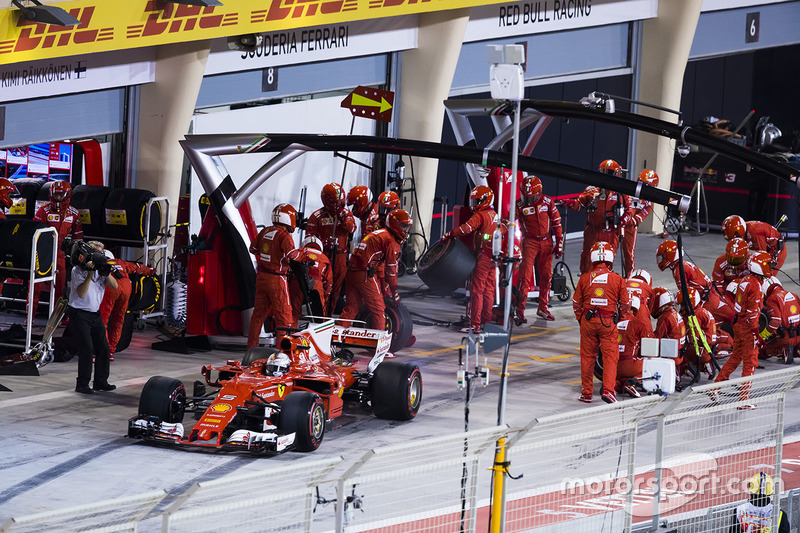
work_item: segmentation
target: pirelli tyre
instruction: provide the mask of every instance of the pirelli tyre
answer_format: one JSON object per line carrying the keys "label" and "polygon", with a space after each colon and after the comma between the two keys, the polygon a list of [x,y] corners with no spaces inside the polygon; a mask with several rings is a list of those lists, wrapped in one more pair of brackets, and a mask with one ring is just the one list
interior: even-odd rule
{"label": "pirelli tyre", "polygon": [[445,296],[464,286],[475,267],[476,261],[472,253],[464,243],[457,239],[450,239],[446,241],[439,241],[428,249],[420,258],[417,263],[417,272],[421,280],[436,294]]}
{"label": "pirelli tyre", "polygon": [[[15,269],[34,270],[36,277],[44,277],[51,273],[53,266],[53,244],[56,237],[52,232],[41,233],[36,241],[33,241],[36,231],[50,227],[43,222],[21,219],[12,219],[4,220],[0,219],[0,265],[10,267]],[[0,270],[0,278],[15,277],[26,280],[30,273],[18,270]],[[33,265],[31,262],[33,254]]]}
{"label": "pirelli tyre", "polygon": [[384,361],[376,368],[370,381],[370,395],[373,413],[378,418],[402,421],[412,420],[419,410],[421,404],[423,385],[420,369],[415,365],[410,363],[397,361]]}
{"label": "pirelli tyre", "polygon": [[163,376],[153,376],[146,383],[140,396],[138,413],[140,417],[155,416],[163,422],[178,423],[183,421],[186,403],[186,393],[184,385],[180,380]]}
{"label": "pirelli tyre", "polygon": [[92,236],[101,240],[103,236],[105,215],[104,210],[105,201],[112,189],[109,187],[98,185],[85,185],[81,184],[74,187],[71,194],[70,205],[78,210],[86,239],[89,240]]}
{"label": "pirelli tyre", "polygon": [[412,318],[407,308],[401,303],[396,303],[389,299],[385,300],[386,307],[385,312],[387,320],[387,330],[392,333],[392,339],[390,347],[390,351],[394,353],[408,346],[409,346],[413,333],[413,323]]}
{"label": "pirelli tyre", "polygon": [[242,360],[242,366],[248,366],[258,360],[269,358],[272,354],[279,352],[278,348],[267,346],[263,347],[254,347],[247,350]]}
{"label": "pirelli tyre", "polygon": [[303,452],[315,451],[321,445],[324,435],[326,421],[327,417],[322,400],[317,394],[309,391],[295,391],[288,394],[283,403],[280,415],[281,430],[286,434],[295,433],[295,450]]}

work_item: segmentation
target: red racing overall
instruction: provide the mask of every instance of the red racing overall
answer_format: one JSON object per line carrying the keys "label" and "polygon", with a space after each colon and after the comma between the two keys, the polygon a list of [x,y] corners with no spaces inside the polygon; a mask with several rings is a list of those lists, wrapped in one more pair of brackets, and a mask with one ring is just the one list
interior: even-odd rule
{"label": "red racing overall", "polygon": [[130,275],[135,273],[149,275],[153,274],[154,270],[146,265],[117,259],[109,259],[108,263],[123,277],[117,279],[117,288],[113,289],[110,285],[106,285],[103,298],[99,309],[102,321],[106,324],[107,336],[110,354],[114,354],[121,335],[132,290]]}
{"label": "red racing overall", "polygon": [[[258,347],[260,333],[267,317],[274,316],[276,328],[289,327],[293,325],[287,279],[288,267],[288,255],[294,248],[294,242],[290,234],[282,226],[276,225],[263,228],[250,245],[250,252],[257,256],[257,267],[256,290],[253,313],[250,321],[247,348]],[[284,333],[279,330],[276,333],[276,346],[280,346]]]}
{"label": "red racing overall", "polygon": [[[328,316],[327,304],[332,288],[332,274],[329,260],[324,254],[312,248],[299,248],[290,252],[288,256],[289,260],[308,263],[308,274],[313,283],[311,290],[317,292],[323,307],[323,315]],[[292,309],[292,322],[296,323],[300,317],[302,305],[304,301],[304,295],[297,280],[293,277],[289,285],[289,290]]]}
{"label": "red racing overall", "polygon": [[[55,208],[51,202],[39,208],[34,216],[33,220],[43,222],[56,229],[58,236],[58,246],[56,266],[57,270],[55,282],[56,300],[63,295],[66,279],[66,256],[61,246],[65,238],[70,235],[73,240],[83,240],[83,231],[79,211],[71,205],[60,211]],[[33,315],[37,312],[40,295],[46,284],[40,282],[34,286],[33,299]]]}
{"label": "red racing overall", "polygon": [[[310,236],[317,236],[322,242],[324,247],[323,251],[330,261],[333,269],[333,281],[329,309],[331,313],[335,312],[342,285],[347,274],[348,242],[356,227],[355,220],[351,212],[343,207],[339,214],[329,212],[327,208],[323,207],[313,212],[306,224],[306,234]],[[334,239],[334,226],[336,235]]]}
{"label": "red racing overall", "polygon": [[747,235],[745,237],[751,250],[767,251],[777,262],[777,269],[781,268],[785,261],[787,253],[787,249],[783,242],[783,235],[771,225],[767,223],[759,221],[747,221],[746,226]]}
{"label": "red racing overall", "polygon": [[583,395],[591,396],[593,392],[593,371],[598,353],[602,353],[603,361],[603,391],[614,392],[616,383],[619,348],[618,330],[614,321],[614,314],[625,315],[630,309],[630,302],[624,279],[616,273],[610,271],[606,263],[600,263],[592,270],[581,276],[573,297],[573,310],[580,325],[581,382]]}
{"label": "red racing overall", "polygon": [[[381,229],[367,235],[357,246],[355,251],[351,257],[346,278],[346,304],[340,316],[341,319],[349,320],[355,318],[362,306],[366,306],[369,316],[369,324],[373,329],[386,330],[386,324],[384,295],[391,297],[397,290],[397,278],[398,260],[401,250],[396,238],[386,229]],[[379,280],[374,274],[375,266],[385,263],[385,286],[381,286]]]}
{"label": "red racing overall", "polygon": [[635,248],[637,237],[638,227],[647,217],[652,212],[653,206],[651,202],[635,198],[631,198],[628,220],[624,228],[624,233],[622,241],[622,252],[624,267],[624,271],[629,275],[635,268]]}
{"label": "red racing overall", "polygon": [[[741,362],[742,366],[742,377],[753,375],[758,363],[756,345],[756,337],[758,333],[758,320],[762,305],[763,296],[759,279],[750,273],[740,278],[735,298],[734,309],[736,314],[733,326],[733,346],[731,355],[722,368],[715,382],[726,381]],[[747,394],[743,394],[743,399],[747,398]]]}
{"label": "red racing overall", "polygon": [[524,313],[529,291],[532,287],[534,268],[536,269],[537,277],[539,284],[539,310],[548,311],[549,297],[552,275],[553,251],[561,249],[563,237],[560,215],[552,199],[542,194],[537,202],[529,205],[518,200],[517,206],[522,234],[522,258],[518,282],[519,296],[516,312],[520,315]]}
{"label": "red racing overall", "polygon": [[[621,321],[616,325],[619,333],[619,357],[617,367],[616,385],[614,390],[621,392],[624,384],[628,379],[636,377],[641,377],[643,364],[643,359],[640,355],[641,338],[649,338],[653,336],[652,328],[649,332],[644,326],[643,323],[635,318],[632,314],[628,314],[625,320]],[[644,311],[640,310],[637,316],[642,314]]]}
{"label": "red racing overall", "polygon": [[472,328],[478,330],[484,324],[491,321],[496,282],[492,258],[492,237],[497,227],[497,214],[492,208],[477,210],[465,223],[452,230],[451,235],[456,238],[472,234],[475,245],[474,249],[477,255],[475,268],[470,276],[469,285],[470,296],[468,313]]}

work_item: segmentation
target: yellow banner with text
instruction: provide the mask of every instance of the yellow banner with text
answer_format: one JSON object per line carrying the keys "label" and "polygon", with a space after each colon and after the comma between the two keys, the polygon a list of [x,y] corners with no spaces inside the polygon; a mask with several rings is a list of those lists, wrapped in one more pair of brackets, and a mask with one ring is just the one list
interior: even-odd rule
{"label": "yellow banner with text", "polygon": [[66,27],[37,24],[21,19],[19,9],[0,10],[0,64],[7,64],[104,51],[119,50],[245,34],[277,31],[311,26],[463,8],[501,3],[501,0],[224,0],[224,6],[210,7],[194,6],[156,0],[78,0],[53,4],[68,12],[82,23],[78,26]]}

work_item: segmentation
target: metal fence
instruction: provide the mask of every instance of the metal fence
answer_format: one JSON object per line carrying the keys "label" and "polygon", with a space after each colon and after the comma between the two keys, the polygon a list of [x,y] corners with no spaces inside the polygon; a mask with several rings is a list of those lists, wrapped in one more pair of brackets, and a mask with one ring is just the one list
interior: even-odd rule
{"label": "metal fence", "polygon": [[[653,396],[536,419],[521,429],[496,427],[376,448],[351,461],[335,458],[300,462],[254,473],[198,483],[177,498],[162,515],[162,532],[193,531],[255,531],[433,533],[488,531],[492,510],[499,512],[505,531],[568,532],[728,532],[738,507],[748,499],[744,484],[753,474],[768,473],[775,482],[775,494],[785,493],[783,509],[794,529],[800,521],[800,492],[782,486],[781,463],[800,465],[800,455],[794,445],[791,458],[783,458],[783,417],[786,392],[800,380],[800,367],[691,388],[665,398]],[[141,520],[164,495],[163,490],[119,519],[122,499],[6,521],[0,531],[74,531],[108,531],[131,530],[128,522]],[[492,507],[492,470],[496,440],[508,435],[506,491]],[[773,503],[776,512],[782,500],[775,496]]]}

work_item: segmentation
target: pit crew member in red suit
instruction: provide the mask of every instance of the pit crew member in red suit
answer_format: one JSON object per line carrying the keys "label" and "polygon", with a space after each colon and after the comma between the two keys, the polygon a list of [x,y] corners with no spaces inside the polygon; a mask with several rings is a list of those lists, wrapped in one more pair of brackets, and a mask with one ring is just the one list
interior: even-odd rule
{"label": "pit crew member in red suit", "polygon": [[[273,225],[262,229],[250,245],[250,252],[256,256],[257,263],[256,291],[253,311],[249,327],[247,349],[258,346],[260,333],[267,317],[274,316],[276,328],[284,328],[293,326],[287,276],[289,269],[289,253],[296,248],[291,235],[296,228],[297,216],[295,208],[289,204],[281,203],[273,208],[272,219]],[[276,346],[279,346],[285,333],[279,329],[276,332]]]}
{"label": "pit crew member in red suit", "polygon": [[[691,298],[693,308],[699,324],[701,332],[709,346],[713,349],[717,341],[716,326],[716,322],[713,316],[702,304],[699,294],[696,289],[689,287],[687,289]],[[695,365],[699,365],[699,369],[705,371],[710,380],[715,376],[716,371],[715,367],[711,364],[711,355],[705,348],[700,338],[697,339],[697,346],[700,354],[699,363],[691,333],[687,329],[685,357],[685,360]],[[679,306],[681,316],[687,324],[688,309],[683,304],[683,295],[679,290],[676,299]]]}
{"label": "pit crew member in red suit", "polygon": [[[11,207],[14,204],[10,197],[10,194],[16,194],[19,192],[14,184],[6,178],[0,178],[0,220],[5,219],[6,217],[4,210]],[[2,294],[3,284],[4,280],[0,278],[0,295]]]}
{"label": "pit crew member in red suit", "polygon": [[[629,275],[635,268],[635,248],[638,230],[638,226],[649,216],[652,211],[653,207],[651,202],[634,198],[630,198],[630,208],[628,212],[627,222],[624,229],[624,235],[622,241],[622,251],[624,267],[624,271]],[[658,186],[659,180],[658,176],[654,170],[644,170],[639,174],[638,181],[654,187]]]}
{"label": "pit crew member in red suit", "polygon": [[388,214],[389,213],[394,210],[400,208],[400,197],[395,191],[383,191],[378,198],[378,208],[379,222],[380,228],[385,223],[385,219]]}
{"label": "pit crew member in red suit", "polygon": [[630,301],[624,278],[609,270],[615,258],[611,246],[603,241],[593,244],[590,255],[593,270],[581,276],[573,297],[573,310],[580,325],[580,343],[582,392],[579,401],[587,403],[592,402],[593,386],[593,372],[598,353],[602,354],[603,361],[602,400],[608,403],[616,403],[615,390],[619,352],[619,341],[616,323],[620,316],[624,316],[630,311]]}
{"label": "pit crew member in red suit", "polygon": [[367,186],[360,185],[352,188],[348,193],[346,203],[350,209],[354,217],[358,218],[361,223],[361,240],[370,233],[380,228],[380,220],[376,203],[373,200],[373,196],[371,191]]}
{"label": "pit crew member in red suit", "polygon": [[[62,297],[66,279],[66,256],[61,246],[65,238],[69,236],[74,240],[83,240],[83,231],[78,210],[70,206],[71,186],[67,181],[55,181],[50,185],[49,194],[49,203],[38,209],[32,220],[43,222],[56,229],[58,235],[57,270],[55,282],[56,298]],[[40,294],[44,289],[45,284],[40,283],[35,285],[33,295],[33,315],[37,312]]]}
{"label": "pit crew member in red suit", "polygon": [[655,330],[654,337],[659,339],[666,338],[678,340],[678,356],[675,360],[676,368],[678,372],[683,362],[683,354],[685,346],[686,334],[686,327],[681,315],[674,309],[675,299],[672,293],[668,289],[661,287],[654,288],[654,302],[652,316],[657,321]]}
{"label": "pit crew member in red suit", "polygon": [[778,271],[785,261],[787,252],[784,242],[784,237],[779,231],[769,224],[761,221],[749,221],[745,222],[743,218],[737,215],[731,215],[724,220],[722,226],[723,233],[726,239],[730,240],[736,237],[742,238],[746,240],[751,250],[762,251],[769,253],[777,264]]}
{"label": "pit crew member in red suit", "polygon": [[522,234],[522,257],[519,276],[519,296],[515,319],[516,324],[520,325],[527,322],[524,313],[529,291],[532,287],[535,267],[539,283],[539,302],[537,315],[546,320],[555,320],[548,308],[550,288],[551,284],[553,255],[557,258],[561,258],[563,251],[563,238],[560,214],[551,198],[542,194],[542,184],[537,176],[524,177],[520,184],[521,200],[517,201],[517,206]]}
{"label": "pit crew member in red suit", "polygon": [[800,324],[800,304],[797,295],[784,289],[778,279],[774,276],[762,282],[762,291],[764,295],[764,306],[768,319],[766,330],[760,333],[766,342],[763,351],[765,357],[776,355],[782,358],[786,364],[794,363],[794,352],[800,341],[800,332],[798,328]]}
{"label": "pit crew member in red suit", "polygon": [[462,330],[466,332],[471,327],[473,331],[479,331],[484,324],[491,321],[494,300],[496,280],[492,255],[492,237],[498,226],[498,216],[493,208],[494,198],[494,192],[487,186],[481,185],[474,188],[470,193],[469,200],[473,214],[467,221],[443,236],[443,240],[472,235],[474,240],[474,249],[477,256],[476,266],[471,274],[469,282],[470,297],[468,307],[470,326]]}
{"label": "pit crew member in red suit", "polygon": [[341,186],[335,183],[329,183],[322,187],[321,196],[323,207],[317,210],[309,217],[306,227],[306,234],[316,236],[322,241],[324,247],[323,251],[331,263],[333,271],[333,286],[328,307],[331,313],[335,312],[340,293],[347,271],[348,245],[356,227],[355,219],[352,214],[345,206],[345,196]]}
{"label": "pit crew member in red suit", "polygon": [[712,279],[718,289],[718,292],[722,292],[728,284],[738,278],[746,272],[746,262],[748,255],[748,246],[745,240],[741,238],[735,237],[728,241],[725,253],[719,256],[715,263],[712,273]]}
{"label": "pit crew member in red suit", "polygon": [[[748,260],[748,268],[750,273],[740,278],[735,298],[734,310],[736,314],[733,326],[733,347],[731,355],[719,372],[715,382],[727,381],[735,369],[742,363],[742,377],[753,375],[758,363],[757,350],[756,346],[762,343],[758,327],[759,317],[763,302],[763,296],[761,286],[764,279],[772,275],[770,265],[772,258],[769,253],[760,251],[751,254]],[[748,387],[743,387],[739,397],[745,401],[749,396]],[[741,408],[752,408],[751,404],[745,404]]]}
{"label": "pit crew member in red suit", "polygon": [[629,277],[626,281],[627,288],[630,296],[634,296],[638,297],[640,304],[639,311],[635,313],[635,319],[643,324],[642,325],[652,336],[653,330],[650,316],[652,311],[653,299],[652,279],[649,273],[642,269],[636,269],[631,272]]}
{"label": "pit crew member in red suit", "polygon": [[[586,226],[581,257],[581,273],[585,273],[591,269],[590,251],[594,243],[602,241],[608,243],[615,254],[619,246],[620,239],[630,218],[630,199],[626,196],[600,188],[598,195],[593,199],[588,187],[585,192],[576,200],[569,200],[564,203],[574,210],[578,210],[582,207],[586,208]],[[621,177],[623,169],[618,163],[610,159],[602,162],[599,167],[599,171],[615,176]]]}
{"label": "pit crew member in red suit", "polygon": [[643,359],[640,355],[641,339],[654,337],[652,329],[646,329],[642,322],[635,317],[644,311],[640,309],[641,302],[638,297],[631,295],[631,309],[617,325],[619,336],[619,358],[617,368],[617,379],[615,389],[617,393],[625,392],[633,398],[642,397],[636,386],[635,378],[642,376]]}
{"label": "pit crew member in red suit", "polygon": [[[397,290],[397,271],[401,245],[407,237],[413,222],[409,214],[405,210],[395,209],[386,216],[386,228],[374,231],[359,243],[351,258],[346,279],[346,305],[339,318],[347,320],[354,319],[361,307],[366,306],[369,316],[369,325],[374,329],[385,330],[386,324],[384,296],[391,298],[396,302],[400,300]],[[385,263],[385,285],[381,287],[378,279],[374,274],[375,265]]]}
{"label": "pit crew member in red suit", "polygon": [[[696,289],[700,295],[704,306],[718,320],[723,321],[730,313],[727,302],[722,298],[711,280],[700,268],[684,259],[683,264],[687,286]],[[665,240],[657,247],[656,256],[659,269],[663,271],[668,268],[672,271],[676,286],[680,289],[681,283],[678,262],[679,255],[677,242],[673,240]]]}
{"label": "pit crew member in red suit", "polygon": [[106,285],[102,302],[99,309],[102,321],[106,324],[106,331],[111,361],[114,355],[122,332],[129,301],[132,291],[131,281],[129,275],[135,273],[149,275],[155,274],[155,270],[143,264],[116,259],[109,250],[104,250],[105,254],[109,259],[108,263],[112,266],[112,272],[117,281],[117,287],[113,289],[111,285]]}
{"label": "pit crew member in red suit", "polygon": [[[289,260],[308,263],[308,275],[313,284],[310,291],[316,291],[323,306],[323,315],[328,316],[327,302],[332,288],[332,275],[330,263],[327,258],[322,252],[322,243],[316,236],[306,236],[300,247],[288,253]],[[296,323],[299,319],[304,301],[304,295],[296,278],[292,277],[289,286],[289,290],[292,309],[292,322]]]}

